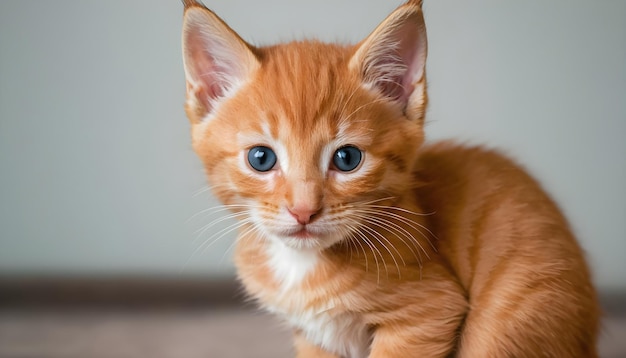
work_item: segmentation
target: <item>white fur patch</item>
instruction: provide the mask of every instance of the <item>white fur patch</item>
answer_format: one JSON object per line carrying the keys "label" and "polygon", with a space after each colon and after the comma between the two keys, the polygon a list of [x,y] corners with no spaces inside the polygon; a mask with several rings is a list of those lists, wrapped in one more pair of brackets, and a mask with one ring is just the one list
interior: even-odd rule
{"label": "white fur patch", "polygon": [[361,318],[354,314],[345,313],[333,315],[327,311],[325,312],[305,312],[301,315],[291,317],[290,323],[295,326],[301,329],[306,339],[311,342],[318,345],[331,352],[347,358],[360,358],[368,356],[371,337],[367,327],[363,322]]}
{"label": "white fur patch", "polygon": [[371,341],[371,335],[367,326],[357,314],[345,313],[338,313],[332,309],[332,302],[328,304],[326,308],[319,308],[315,310],[310,310],[302,309],[302,304],[298,308],[298,303],[303,301],[293,295],[290,300],[297,307],[292,307],[292,311],[286,311],[281,307],[267,307],[270,312],[284,317],[292,327],[300,330],[307,341],[342,357],[351,358],[358,358],[367,357],[369,353]]}
{"label": "white fur patch", "polygon": [[324,306],[313,309],[305,309],[306,305],[305,297],[300,297],[301,291],[295,287],[316,267],[319,261],[318,252],[313,250],[300,250],[291,248],[278,241],[270,240],[268,247],[268,252],[270,256],[270,264],[275,276],[281,283],[282,294],[285,298],[282,306],[267,306],[268,310],[285,318],[291,326],[301,330],[308,341],[322,347],[326,350],[347,358],[359,358],[368,356],[371,336],[367,326],[358,315],[334,310],[335,305],[334,301],[327,302]]}
{"label": "white fur patch", "polygon": [[302,281],[306,275],[314,269],[318,261],[319,255],[317,251],[313,250],[302,250],[289,247],[282,242],[276,239],[269,239],[268,252],[270,259],[269,263],[274,273],[275,277],[281,284],[282,289],[285,292]]}

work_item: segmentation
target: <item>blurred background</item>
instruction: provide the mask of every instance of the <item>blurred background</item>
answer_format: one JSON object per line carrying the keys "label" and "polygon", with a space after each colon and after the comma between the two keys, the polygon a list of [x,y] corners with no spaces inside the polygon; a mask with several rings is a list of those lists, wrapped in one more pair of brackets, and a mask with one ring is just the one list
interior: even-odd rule
{"label": "blurred background", "polygon": [[[0,356],[130,356],[136,352],[141,356],[173,356],[247,357],[238,347],[220,348],[221,337],[242,337],[241,327],[258,327],[252,334],[259,341],[253,357],[291,356],[287,332],[266,338],[268,317],[241,313],[230,302],[239,302],[231,258],[234,233],[227,220],[202,232],[206,225],[220,218],[202,211],[218,205],[206,188],[203,170],[190,147],[189,125],[183,111],[185,85],[180,46],[182,5],[179,1],[0,0],[0,304]],[[626,329],[612,318],[624,312],[626,285],[626,19],[626,1],[497,1],[424,1],[429,40],[428,72],[430,100],[426,131],[431,140],[451,138],[498,147],[531,170],[563,208],[588,255],[596,283],[611,314],[605,325],[603,356],[622,356],[626,351],[619,338],[626,338]],[[204,1],[248,42],[258,45],[308,37],[350,43],[361,40],[402,0],[297,0]],[[158,316],[112,311],[103,316],[90,311],[88,303],[132,307],[161,300]],[[145,344],[119,354],[107,354],[109,349],[140,330],[146,335],[131,339]],[[53,342],[78,342],[81,333],[91,345],[55,352]],[[165,301],[167,308],[178,303],[198,310],[182,314],[162,309]],[[179,345],[169,342],[171,350],[157,349],[161,337],[179,337]],[[175,329],[153,332],[147,329],[167,320]],[[55,337],[48,332],[64,324],[70,334]],[[201,308],[204,301],[225,308],[208,312]],[[66,311],[80,302],[84,312]],[[185,350],[194,345],[203,351]]]}

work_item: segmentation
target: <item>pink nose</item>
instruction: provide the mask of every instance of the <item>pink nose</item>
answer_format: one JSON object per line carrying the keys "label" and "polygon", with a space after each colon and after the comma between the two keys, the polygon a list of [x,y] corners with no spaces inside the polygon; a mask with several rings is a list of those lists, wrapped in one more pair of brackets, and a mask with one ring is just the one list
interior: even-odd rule
{"label": "pink nose", "polygon": [[319,211],[319,209],[316,209],[304,207],[296,207],[290,208],[288,210],[292,217],[296,219],[299,224],[305,225],[311,222]]}

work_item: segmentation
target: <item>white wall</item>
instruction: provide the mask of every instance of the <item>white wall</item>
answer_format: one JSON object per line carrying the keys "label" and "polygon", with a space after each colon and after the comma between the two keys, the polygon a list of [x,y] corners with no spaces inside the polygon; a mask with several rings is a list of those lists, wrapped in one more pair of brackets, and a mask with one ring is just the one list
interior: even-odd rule
{"label": "white wall", "polygon": [[[181,3],[174,1],[31,1],[5,0],[0,2],[0,274],[18,273],[83,274],[232,275],[228,249],[232,241],[230,234],[193,258],[181,274],[180,269],[206,235],[194,243],[195,232],[212,218],[192,215],[215,204],[207,192],[196,193],[205,186],[201,166],[190,149],[187,122],[183,114],[184,82],[180,52]],[[431,101],[427,131],[431,138],[455,137],[474,143],[484,143],[504,149],[536,174],[564,208],[588,253],[599,285],[605,289],[626,288],[626,140],[626,1],[502,1],[426,0],[425,11],[430,40],[429,76]],[[358,41],[401,1],[375,0],[296,1],[292,0],[205,1],[245,38],[258,45],[311,35],[325,40]]]}

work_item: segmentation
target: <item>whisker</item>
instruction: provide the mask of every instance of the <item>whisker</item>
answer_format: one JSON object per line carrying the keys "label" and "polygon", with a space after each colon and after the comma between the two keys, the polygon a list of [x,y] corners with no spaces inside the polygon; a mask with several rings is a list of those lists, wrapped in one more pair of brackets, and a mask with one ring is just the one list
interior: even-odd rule
{"label": "whisker", "polygon": [[389,197],[378,198],[380,199],[375,199],[367,201],[362,201],[349,204],[350,207],[365,206],[369,206],[372,204],[379,203],[383,201],[392,200],[396,198],[392,196],[387,196]]}
{"label": "whisker", "polygon": [[[378,249],[364,233],[359,230],[355,231],[355,232],[367,245],[370,249],[373,255],[376,264],[377,270],[377,283],[380,283],[380,267],[377,255],[376,254],[377,252],[384,264],[384,258],[382,254]],[[388,277],[388,273],[386,263],[385,266],[385,270]],[[356,221],[353,221],[351,218],[350,221],[352,221],[356,224],[360,224]],[[366,228],[365,226],[362,227]]]}
{"label": "whisker", "polygon": [[343,246],[346,247],[350,250],[350,254],[349,263],[351,264],[353,260],[353,247],[351,244],[351,236],[350,238],[351,233],[350,231],[343,227],[338,227],[338,229],[339,233],[342,238],[348,238],[343,240],[339,243]]}
{"label": "whisker", "polygon": [[368,256],[363,245],[360,240],[357,239],[355,235],[357,235],[358,231],[357,227],[352,225],[348,225],[351,230],[349,237],[351,241],[357,243],[360,247],[363,253],[365,261],[365,264],[366,272],[369,271],[369,263]]}
{"label": "whisker", "polygon": [[[373,205],[369,208],[376,208],[381,213],[383,213],[396,216],[414,224],[427,231],[436,241],[440,239],[427,227],[420,223],[416,222],[398,214],[390,213],[386,210],[392,209],[390,210],[396,210],[410,214],[418,216],[423,216],[434,215],[435,212],[423,214],[414,212],[406,209],[390,206],[389,207],[385,206],[379,206]],[[433,249],[437,250],[436,249],[433,245]],[[431,245],[432,247],[432,242]]]}
{"label": "whisker", "polygon": [[[395,213],[392,213],[382,209],[388,207],[382,207],[375,209],[369,209],[373,213],[391,217],[403,222],[421,234],[423,238],[427,240],[433,250],[437,252],[437,249],[431,241],[430,238],[420,229],[426,230],[434,239],[438,241],[439,239],[432,231],[422,224]],[[427,256],[428,256],[427,252],[422,249]],[[359,210],[365,210],[366,208]]]}
{"label": "whisker", "polygon": [[[363,215],[362,213],[356,212],[365,222],[376,226],[382,229],[387,230],[401,240],[404,245],[408,248],[417,260],[420,265],[422,260],[421,255],[417,246],[415,246],[417,241],[407,230],[403,228],[399,225],[390,221],[368,215]],[[406,240],[399,235],[400,234],[409,240],[414,245],[409,245]],[[417,244],[423,250],[418,241]],[[417,253],[413,248],[418,249]],[[406,263],[402,260],[405,267]],[[401,254],[398,252],[398,253],[402,259]],[[426,253],[427,257],[429,255]]]}
{"label": "whisker", "polygon": [[235,240],[233,240],[233,241],[225,251],[222,256],[218,264],[222,264],[226,256],[234,247],[239,241],[240,239],[256,231],[256,232],[260,232],[260,230],[255,223],[251,222],[249,223],[250,227],[247,228],[238,235],[237,235]]}
{"label": "whisker", "polygon": [[[386,216],[397,220],[407,225],[411,228],[419,233],[423,237],[433,246],[429,239],[425,235],[419,228],[421,225],[408,219],[396,214],[377,210],[360,209],[356,210],[364,214],[376,215],[377,217],[388,225],[392,226],[394,230],[402,232],[404,236],[410,240],[413,244],[419,246],[414,248],[422,251],[429,260],[430,258],[428,253],[421,244],[418,239],[413,236],[413,235],[400,225],[389,220],[384,219],[380,216]],[[406,242],[400,238],[407,246],[409,245]],[[421,254],[420,256],[420,262],[421,260]],[[414,226],[418,225],[419,227]]]}
{"label": "whisker", "polygon": [[[395,257],[393,253],[390,249],[385,243],[385,242],[394,249],[399,256],[404,266],[407,266],[403,259],[400,253],[383,234],[371,228],[364,224],[363,229],[369,232],[372,236],[390,255],[397,269],[398,274],[399,278],[401,275],[401,271],[398,262]],[[381,253],[381,258],[383,261],[387,274],[388,278],[388,273],[386,263]]]}
{"label": "whisker", "polygon": [[359,86],[355,86],[354,90],[351,93],[349,97],[345,100],[341,110],[340,110],[339,114],[339,118],[344,118],[345,109],[352,98],[360,88]]}
{"label": "whisker", "polygon": [[194,193],[192,196],[192,197],[196,197],[206,192],[211,190],[211,187],[207,186],[203,186],[203,187],[195,192]]}
{"label": "whisker", "polygon": [[403,208],[392,206],[371,205],[370,205],[370,207],[377,208],[395,210],[401,211],[407,213],[418,216],[430,216],[435,214],[435,212],[427,213],[419,213]]}
{"label": "whisker", "polygon": [[[340,232],[345,232],[344,236],[350,243],[359,245],[364,256],[365,264],[365,269],[367,273],[369,270],[369,265],[368,258],[362,243],[355,237],[358,233],[357,227],[349,222],[345,224],[346,228],[340,228]],[[351,255],[352,253],[352,245],[350,245]]]}
{"label": "whisker", "polygon": [[187,223],[193,220],[199,216],[205,214],[210,214],[225,211],[236,209],[238,209],[247,208],[252,209],[256,207],[252,205],[240,204],[230,204],[226,205],[219,205],[205,209],[204,209],[193,215],[188,219],[186,221]]}
{"label": "whisker", "polygon": [[209,192],[215,189],[225,187],[231,187],[231,183],[219,183],[215,184],[209,185],[204,185],[193,194],[192,197],[196,197],[206,192]]}
{"label": "whisker", "polygon": [[373,100],[360,106],[351,113],[346,117],[343,119],[341,120],[345,121],[349,120],[352,116],[356,114],[357,112],[366,107],[380,102],[384,102],[389,101],[385,98],[379,98],[374,100]]}
{"label": "whisker", "polygon": [[209,247],[223,238],[235,230],[238,229],[251,221],[248,219],[243,219],[245,220],[238,221],[224,228],[217,232],[213,235],[200,246],[201,247],[210,240],[211,240],[210,244],[205,246],[202,250],[201,254],[203,255]]}
{"label": "whisker", "polygon": [[199,245],[194,250],[188,258],[183,265],[180,272],[183,272],[187,268],[189,264],[198,254],[203,255],[206,251],[209,248],[219,241],[229,233],[245,224],[247,220],[238,221],[219,231],[205,240]]}
{"label": "whisker", "polygon": [[243,212],[245,213],[233,213],[216,219],[200,228],[200,229],[196,230],[197,236],[193,239],[192,243],[194,243],[207,231],[213,227],[225,221],[231,220],[234,219],[239,219],[240,217],[244,217],[248,216],[247,213]]}

